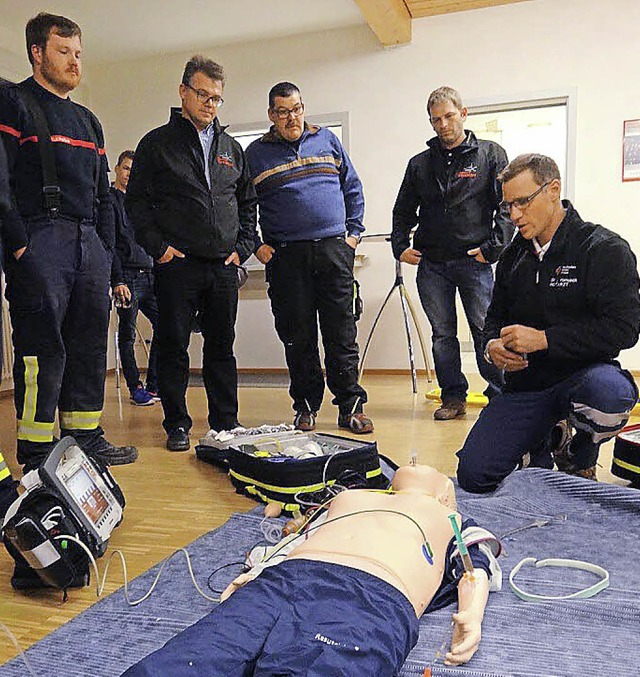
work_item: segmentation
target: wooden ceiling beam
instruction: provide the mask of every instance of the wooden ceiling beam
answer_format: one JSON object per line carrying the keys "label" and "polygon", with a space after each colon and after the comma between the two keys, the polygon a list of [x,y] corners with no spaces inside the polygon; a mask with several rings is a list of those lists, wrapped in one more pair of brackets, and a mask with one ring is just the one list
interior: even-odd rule
{"label": "wooden ceiling beam", "polygon": [[369,26],[383,46],[391,46],[411,43],[411,16],[404,0],[355,0]]}
{"label": "wooden ceiling beam", "polygon": [[407,6],[411,15],[414,19],[427,17],[450,13],[491,7],[522,2],[528,0],[407,0]]}

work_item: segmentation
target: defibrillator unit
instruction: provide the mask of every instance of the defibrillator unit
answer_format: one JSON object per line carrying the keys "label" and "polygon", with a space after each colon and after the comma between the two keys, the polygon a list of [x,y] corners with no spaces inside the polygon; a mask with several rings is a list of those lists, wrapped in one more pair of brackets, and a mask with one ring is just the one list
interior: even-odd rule
{"label": "defibrillator unit", "polygon": [[636,424],[625,427],[616,437],[614,445],[611,470],[612,474],[624,479],[631,481],[632,485],[640,488],[640,424]]}
{"label": "defibrillator unit", "polygon": [[21,482],[25,490],[8,509],[2,530],[3,540],[10,554],[21,564],[24,559],[46,585],[64,590],[86,574],[88,581],[89,555],[74,539],[81,541],[95,558],[102,556],[106,550],[112,530],[121,522],[125,503],[124,496],[108,469],[95,459],[85,454],[73,438],[68,437],[58,442],[41,466],[25,474]]}

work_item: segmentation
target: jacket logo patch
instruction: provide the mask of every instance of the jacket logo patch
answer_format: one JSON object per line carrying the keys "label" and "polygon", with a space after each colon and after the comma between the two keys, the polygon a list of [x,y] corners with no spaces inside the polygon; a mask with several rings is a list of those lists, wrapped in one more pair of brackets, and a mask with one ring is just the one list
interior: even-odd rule
{"label": "jacket logo patch", "polygon": [[477,178],[477,171],[478,167],[475,163],[470,163],[455,175],[458,178]]}
{"label": "jacket logo patch", "polygon": [[554,275],[550,278],[549,285],[550,288],[566,288],[572,285],[577,284],[578,280],[576,273],[577,266],[573,265],[560,265],[554,271]]}
{"label": "jacket logo patch", "polygon": [[222,165],[229,167],[234,168],[233,158],[226,152],[216,156],[216,160],[217,164]]}

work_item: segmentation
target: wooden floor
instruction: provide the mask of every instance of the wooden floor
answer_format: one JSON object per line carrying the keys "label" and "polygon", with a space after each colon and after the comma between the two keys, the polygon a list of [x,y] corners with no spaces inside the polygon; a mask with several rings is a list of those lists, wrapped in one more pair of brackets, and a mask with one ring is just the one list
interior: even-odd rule
{"label": "wooden floor", "polygon": [[[125,494],[127,502],[123,524],[113,533],[109,550],[117,547],[125,553],[130,579],[144,571],[177,548],[186,545],[204,533],[219,526],[235,511],[246,511],[256,505],[253,501],[235,494],[225,475],[196,459],[194,452],[170,453],[164,449],[165,436],[161,424],[162,410],[159,404],[149,407],[131,407],[125,390],[120,396],[111,376],[107,382],[105,412],[102,423],[110,440],[117,444],[136,444],[141,455],[135,464],[113,468],[113,473]],[[371,376],[365,377],[363,384],[368,390],[370,403],[365,410],[375,421],[376,433],[365,437],[376,439],[380,451],[401,464],[409,461],[412,448],[417,450],[419,462],[429,464],[450,475],[455,474],[456,454],[480,410],[471,408],[465,418],[446,422],[434,422],[432,414],[437,404],[424,398],[424,393],[436,385],[421,380],[419,395],[413,395],[409,376]],[[65,604],[59,591],[16,593],[10,586],[12,562],[5,550],[0,548],[0,618],[15,634],[21,646],[25,648],[77,615],[96,601],[95,588],[72,590]],[[240,420],[247,426],[291,421],[290,401],[286,388],[241,388],[240,393]],[[15,463],[15,417],[11,397],[0,398],[0,443],[15,477],[20,476]],[[194,419],[194,439],[207,432],[205,397],[203,388],[190,388],[188,395],[190,411]],[[328,395],[318,420],[318,430],[338,434],[336,423],[337,412]],[[612,443],[608,443],[601,454],[600,480],[626,484],[609,473]],[[106,592],[111,592],[122,584],[121,570],[114,559]],[[3,634],[0,643],[0,664],[17,654]],[[482,384],[477,376],[472,385],[479,389]]]}

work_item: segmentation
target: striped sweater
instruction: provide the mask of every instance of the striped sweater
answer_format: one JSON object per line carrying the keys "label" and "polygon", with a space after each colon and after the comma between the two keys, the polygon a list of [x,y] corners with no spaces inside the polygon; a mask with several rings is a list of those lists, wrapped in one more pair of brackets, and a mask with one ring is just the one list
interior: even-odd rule
{"label": "striped sweater", "polygon": [[[258,197],[262,240],[270,245],[284,242],[321,239],[344,234],[360,235],[363,231],[364,197],[361,182],[347,154],[337,137],[328,129],[307,125],[298,143],[290,143],[278,136],[273,129],[250,145],[246,151],[250,172]],[[256,250],[263,242],[258,240]]]}

